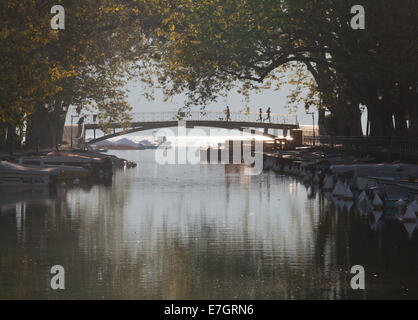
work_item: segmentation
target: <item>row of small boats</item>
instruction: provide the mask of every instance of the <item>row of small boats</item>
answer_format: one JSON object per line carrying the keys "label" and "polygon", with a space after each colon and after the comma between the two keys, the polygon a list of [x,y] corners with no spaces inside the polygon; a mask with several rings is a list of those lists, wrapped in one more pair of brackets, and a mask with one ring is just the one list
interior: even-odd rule
{"label": "row of small boats", "polygon": [[[415,171],[417,167],[406,165],[377,164],[353,165],[332,165],[325,167],[320,167],[307,162],[281,163],[277,157],[266,157],[264,163],[264,169],[270,169],[276,172],[297,176],[305,182],[320,186],[323,191],[330,194],[338,200],[353,203],[363,212],[370,213],[375,211],[384,214],[394,216],[404,222],[416,222],[418,213],[418,189],[415,189],[417,185],[406,181],[405,177]],[[380,173],[386,176],[375,176]]]}
{"label": "row of small boats", "polygon": [[0,161],[0,187],[9,187],[32,186],[49,186],[56,183],[58,177],[60,172],[59,168],[38,168],[31,166],[25,166],[6,161]]}
{"label": "row of small boats", "polygon": [[96,179],[111,179],[113,172],[113,167],[112,160],[108,157],[102,157],[99,155],[88,155],[55,151],[44,155],[38,155],[15,157],[7,159],[9,161],[0,161],[0,187],[20,187],[24,186],[37,187],[53,186],[59,181],[70,181],[75,184],[79,184],[81,180]]}

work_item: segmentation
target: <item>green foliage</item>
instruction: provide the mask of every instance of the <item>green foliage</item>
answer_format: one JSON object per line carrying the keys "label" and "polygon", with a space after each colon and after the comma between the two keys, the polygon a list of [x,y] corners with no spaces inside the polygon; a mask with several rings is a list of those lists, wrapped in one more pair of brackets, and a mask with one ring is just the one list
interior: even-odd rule
{"label": "green foliage", "polygon": [[[190,103],[203,105],[226,93],[238,84],[242,84],[244,90],[269,85],[281,86],[285,82],[295,84],[297,89],[291,94],[289,102],[293,104],[302,102],[324,106],[331,112],[340,112],[342,106],[358,109],[359,104],[346,105],[348,99],[366,104],[373,111],[381,109],[376,96],[377,89],[382,88],[389,100],[396,100],[396,108],[408,110],[416,105],[405,88],[416,81],[417,59],[417,40],[418,2],[411,0],[401,1],[389,0],[384,2],[365,0],[360,3],[352,1],[328,0],[243,0],[195,0],[162,2],[150,0],[145,1],[152,15],[157,16],[160,24],[152,38],[158,40],[158,57],[151,66],[158,74],[158,80],[168,95],[186,92]],[[366,30],[354,30],[350,28],[351,6],[362,4],[366,10]],[[394,82],[400,82],[402,87],[395,97],[392,91]],[[394,103],[385,110],[389,118],[396,111]],[[301,96],[308,89],[308,97]],[[373,118],[377,124],[380,118]],[[387,133],[382,125],[382,133]]]}
{"label": "green foliage", "polygon": [[[128,6],[125,1],[111,0],[97,1],[66,0],[58,1],[12,0],[0,3],[0,121],[17,126],[22,126],[25,120],[31,123],[33,114],[42,111],[46,103],[53,119],[64,110],[64,106],[75,105],[86,111],[96,109],[103,123],[112,122],[126,123],[130,119],[129,112],[131,108],[126,101],[126,92],[123,88],[135,69],[140,56],[140,50],[145,47],[139,22],[142,20],[136,7]],[[50,10],[54,4],[61,4],[65,8],[66,30],[52,30],[50,26],[51,15]],[[30,128],[37,128],[34,123]]]}
{"label": "green foliage", "polygon": [[[64,106],[72,105],[80,107],[87,112],[97,109],[103,129],[107,130],[111,122],[128,123],[131,107],[127,104],[125,86],[127,80],[137,76],[150,88],[162,87],[167,96],[185,92],[187,96],[186,106],[204,105],[226,95],[237,86],[248,102],[249,90],[259,91],[271,87],[279,89],[285,84],[292,84],[295,88],[289,97],[289,105],[309,104],[324,107],[334,114],[357,114],[359,102],[367,105],[374,134],[389,134],[392,129],[392,114],[403,124],[407,119],[418,129],[417,97],[408,88],[416,79],[417,62],[418,4],[417,0],[385,1],[363,0],[361,4],[353,1],[329,0],[115,0],[92,1],[72,0],[48,1],[26,0],[11,0],[0,3],[0,121],[21,129],[25,121],[31,122],[47,103],[54,117],[61,114]],[[366,30],[354,30],[350,29],[351,5],[362,4],[366,10]],[[50,9],[56,3],[65,7],[66,29],[54,31],[50,27]],[[378,88],[385,92],[385,100],[383,104],[375,99]],[[356,103],[347,104],[348,99]]]}

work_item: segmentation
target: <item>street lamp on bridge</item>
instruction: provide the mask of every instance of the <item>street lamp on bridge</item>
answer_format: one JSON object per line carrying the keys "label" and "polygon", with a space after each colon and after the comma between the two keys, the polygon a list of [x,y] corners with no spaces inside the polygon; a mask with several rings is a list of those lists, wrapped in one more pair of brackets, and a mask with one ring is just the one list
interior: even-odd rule
{"label": "street lamp on bridge", "polygon": [[315,123],[314,110],[313,112],[309,112],[310,107],[307,103],[305,106],[305,108],[306,114],[311,115],[312,115],[313,125],[312,127],[313,131],[313,146],[315,146]]}

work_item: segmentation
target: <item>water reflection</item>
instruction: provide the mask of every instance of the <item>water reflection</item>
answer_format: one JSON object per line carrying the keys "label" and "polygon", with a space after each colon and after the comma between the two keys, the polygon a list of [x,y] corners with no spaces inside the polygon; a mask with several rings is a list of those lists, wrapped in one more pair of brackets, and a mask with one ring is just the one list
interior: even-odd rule
{"label": "water reflection", "polygon": [[[2,193],[0,223],[0,298],[82,299],[86,298],[131,299],[279,299],[389,298],[417,297],[417,236],[413,231],[410,240],[403,224],[370,215],[370,221],[357,212],[352,203],[340,203],[314,186],[305,185],[292,178],[268,172],[259,177],[241,176],[239,167],[216,165],[178,166],[160,166],[154,163],[152,151],[132,151],[119,153],[124,157],[141,163],[136,169],[117,171],[112,186],[95,186],[88,188],[59,189],[55,194],[26,194],[21,198],[15,199]],[[50,267],[56,264],[64,265],[66,272],[66,291],[54,291],[49,288]],[[357,263],[366,268],[366,291],[353,291],[349,286],[351,277],[350,268]]]}

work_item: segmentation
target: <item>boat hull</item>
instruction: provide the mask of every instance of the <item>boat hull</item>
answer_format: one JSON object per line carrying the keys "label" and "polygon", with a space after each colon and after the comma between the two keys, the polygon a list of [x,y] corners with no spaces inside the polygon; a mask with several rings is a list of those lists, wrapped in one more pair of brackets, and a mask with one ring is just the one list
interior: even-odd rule
{"label": "boat hull", "polygon": [[0,173],[0,187],[18,187],[25,186],[38,187],[36,186],[42,187],[46,187],[52,184],[55,177],[51,177],[50,175],[40,174],[31,174],[9,173]]}

